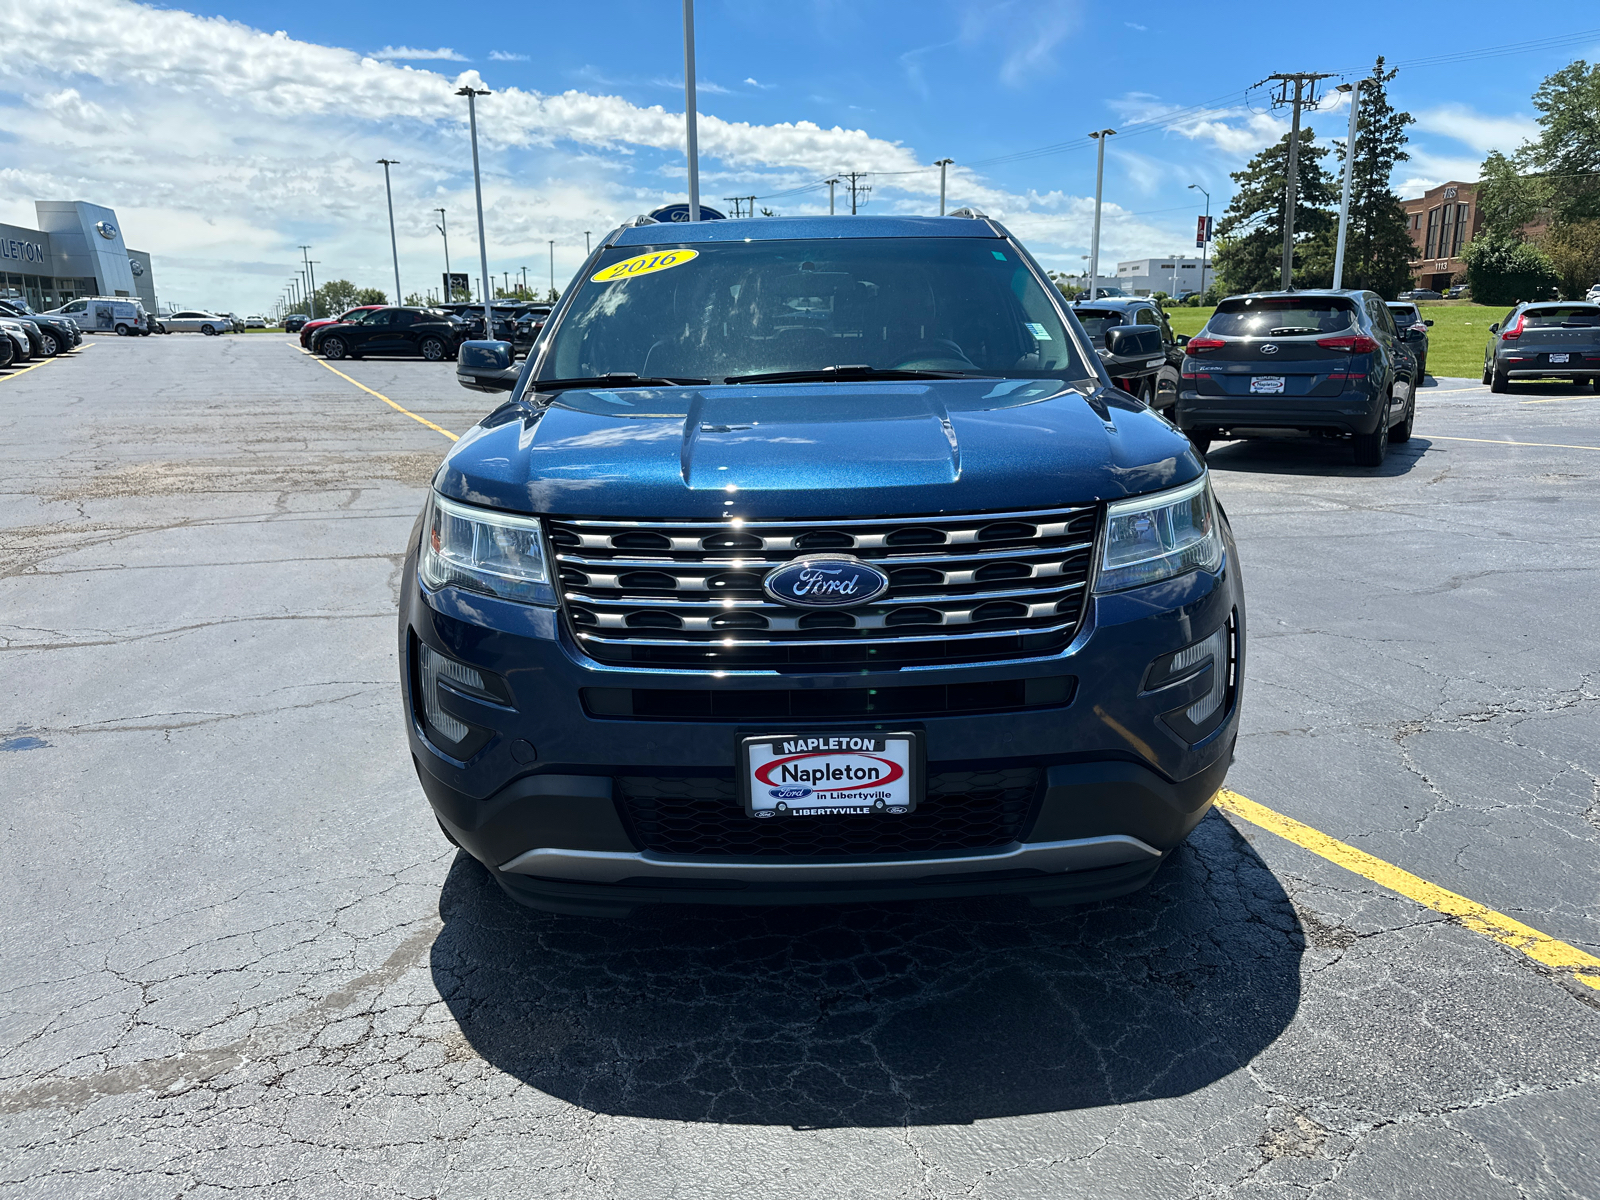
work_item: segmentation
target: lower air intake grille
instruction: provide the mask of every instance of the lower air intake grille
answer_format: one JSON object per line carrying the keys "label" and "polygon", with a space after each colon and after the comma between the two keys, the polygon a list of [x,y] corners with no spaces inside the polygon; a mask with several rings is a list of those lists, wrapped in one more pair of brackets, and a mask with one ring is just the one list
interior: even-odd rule
{"label": "lower air intake grille", "polygon": [[993,771],[933,773],[928,779],[926,797],[905,816],[838,816],[757,820],[745,815],[732,779],[680,777],[619,777],[616,781],[636,836],[645,850],[676,855],[774,857],[872,856],[940,853],[1000,847],[1020,839],[1040,781],[1040,768],[1026,767]]}

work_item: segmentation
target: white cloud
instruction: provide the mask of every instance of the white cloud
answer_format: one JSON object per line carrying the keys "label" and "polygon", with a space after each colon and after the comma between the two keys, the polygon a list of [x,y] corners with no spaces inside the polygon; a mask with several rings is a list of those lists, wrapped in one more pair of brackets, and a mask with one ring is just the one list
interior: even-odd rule
{"label": "white cloud", "polygon": [[1148,32],[1148,27],[1144,25],[1131,22],[1124,22],[1124,25],[1129,28],[1139,32]]}
{"label": "white cloud", "polygon": [[530,56],[526,54],[511,53],[498,50],[493,50],[488,55],[489,61],[498,61],[507,62],[516,61],[521,62],[530,60]]}
{"label": "white cloud", "polygon": [[969,43],[998,42],[1003,54],[999,77],[1006,85],[1019,86],[1055,68],[1055,51],[1079,22],[1080,3],[1076,0],[979,0],[969,4],[962,17],[962,40]]}
{"label": "white cloud", "polygon": [[372,53],[371,57],[383,61],[410,60],[420,61],[425,60],[436,60],[460,62],[469,61],[466,57],[447,47],[432,49],[387,46]]}
{"label": "white cloud", "polygon": [[752,77],[748,77],[743,81],[746,85],[763,90],[771,90],[778,86],[774,84],[763,84]]}
{"label": "white cloud", "polygon": [[1538,136],[1539,127],[1535,119],[1518,114],[1503,116],[1483,115],[1465,104],[1453,103],[1415,114],[1417,130],[1449,137],[1468,146],[1483,156],[1492,149],[1510,153],[1523,141]]}

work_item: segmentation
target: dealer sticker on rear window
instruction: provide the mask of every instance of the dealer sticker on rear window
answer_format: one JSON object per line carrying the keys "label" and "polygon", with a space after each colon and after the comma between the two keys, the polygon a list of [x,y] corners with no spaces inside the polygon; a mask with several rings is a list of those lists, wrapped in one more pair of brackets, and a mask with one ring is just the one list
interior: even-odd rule
{"label": "dealer sticker on rear window", "polygon": [[666,270],[686,264],[699,256],[698,251],[691,249],[678,249],[668,251],[643,254],[614,263],[593,275],[590,280],[597,283],[609,283]]}
{"label": "dealer sticker on rear window", "polygon": [[740,770],[748,815],[758,818],[869,814],[904,814],[914,808],[920,768],[914,733],[874,735],[846,734],[815,734],[744,738],[740,745]]}

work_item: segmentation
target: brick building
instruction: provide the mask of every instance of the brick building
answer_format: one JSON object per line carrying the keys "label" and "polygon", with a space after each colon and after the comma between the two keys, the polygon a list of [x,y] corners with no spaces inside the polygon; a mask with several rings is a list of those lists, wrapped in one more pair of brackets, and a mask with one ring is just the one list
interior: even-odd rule
{"label": "brick building", "polygon": [[1465,264],[1461,257],[1462,248],[1482,225],[1476,201],[1477,183],[1449,182],[1429,190],[1422,197],[1400,201],[1416,251],[1410,263],[1415,287],[1444,291],[1449,285],[1465,281]]}

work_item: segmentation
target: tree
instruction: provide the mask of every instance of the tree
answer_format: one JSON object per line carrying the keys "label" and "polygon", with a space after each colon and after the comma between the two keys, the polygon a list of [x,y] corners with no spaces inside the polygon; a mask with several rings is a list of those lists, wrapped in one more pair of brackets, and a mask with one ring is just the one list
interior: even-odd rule
{"label": "tree", "polygon": [[388,303],[387,296],[384,291],[374,288],[362,288],[355,291],[354,303],[358,305],[384,305]]}
{"label": "tree", "polygon": [[319,316],[337,315],[354,306],[357,302],[358,288],[348,280],[339,279],[327,282],[315,290],[314,295],[316,310]]}
{"label": "tree", "polygon": [[1578,60],[1545,78],[1533,97],[1541,131],[1537,139],[1522,146],[1518,156],[1525,171],[1539,173],[1545,178],[1554,225],[1600,219],[1600,65]]}
{"label": "tree", "polygon": [[403,302],[405,307],[430,307],[430,301],[420,294],[415,292],[407,294]]}
{"label": "tree", "polygon": [[[1230,175],[1240,187],[1216,227],[1217,248],[1215,258],[1218,285],[1224,294],[1277,289],[1280,281],[1289,140],[1287,133],[1279,142],[1260,151],[1242,171]],[[1307,256],[1307,250],[1325,242],[1336,217],[1327,208],[1338,196],[1322,163],[1328,148],[1315,145],[1315,132],[1308,127],[1301,130],[1298,158],[1298,180],[1295,215],[1294,285],[1301,287],[1327,286],[1331,281],[1331,257],[1319,252]]]}
{"label": "tree", "polygon": [[1600,220],[1568,221],[1557,224],[1544,239],[1541,247],[1548,257],[1557,277],[1562,297],[1568,299],[1582,299],[1590,286],[1600,279]]}
{"label": "tree", "polygon": [[1524,174],[1516,162],[1496,150],[1491,151],[1480,168],[1477,204],[1481,219],[1480,236],[1488,234],[1519,241],[1523,239],[1525,228],[1544,217],[1549,200],[1543,179]]}
{"label": "tree", "polygon": [[[1371,74],[1363,81],[1361,89],[1342,286],[1369,289],[1390,298],[1413,284],[1409,262],[1416,253],[1405,214],[1390,186],[1395,165],[1408,160],[1406,128],[1415,121],[1409,113],[1395,111],[1388,99],[1386,85],[1399,73],[1394,68],[1385,72],[1383,56],[1378,57]],[[1336,147],[1341,179],[1347,148],[1341,143]]]}
{"label": "tree", "polygon": [[1462,250],[1474,302],[1495,306],[1509,306],[1519,301],[1547,298],[1557,283],[1556,270],[1543,250],[1515,235],[1481,232]]}

